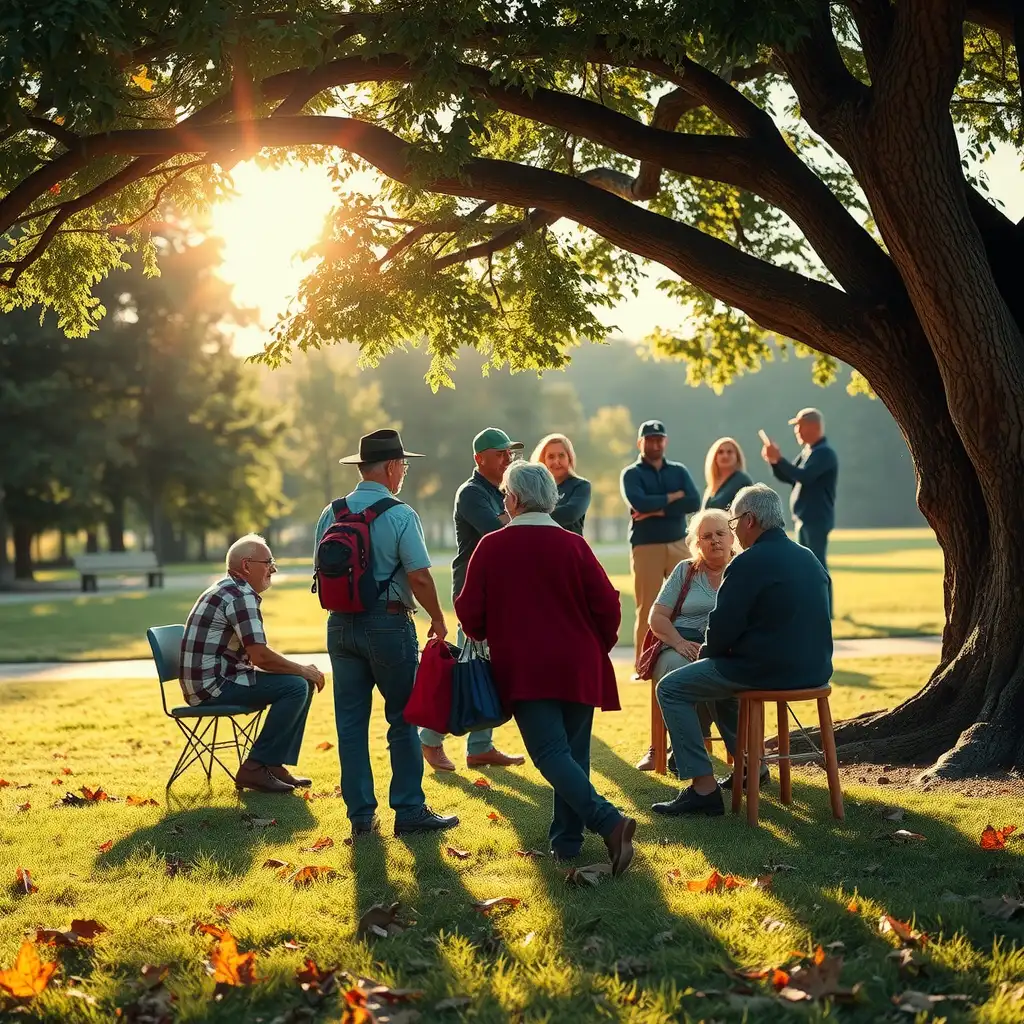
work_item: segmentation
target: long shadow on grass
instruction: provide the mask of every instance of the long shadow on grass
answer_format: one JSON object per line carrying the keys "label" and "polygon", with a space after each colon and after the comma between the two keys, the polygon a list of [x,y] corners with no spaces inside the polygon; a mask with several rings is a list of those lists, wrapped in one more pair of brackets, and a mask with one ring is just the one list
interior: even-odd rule
{"label": "long shadow on grass", "polygon": [[223,871],[241,876],[251,868],[260,848],[267,843],[276,845],[290,840],[294,834],[309,830],[316,823],[306,801],[296,797],[249,793],[239,796],[233,806],[212,806],[209,802],[212,791],[205,790],[185,795],[168,795],[167,813],[154,825],[138,829],[117,840],[110,850],[97,858],[97,867],[118,866],[137,856],[164,858],[170,864],[167,873],[171,874],[209,858]]}

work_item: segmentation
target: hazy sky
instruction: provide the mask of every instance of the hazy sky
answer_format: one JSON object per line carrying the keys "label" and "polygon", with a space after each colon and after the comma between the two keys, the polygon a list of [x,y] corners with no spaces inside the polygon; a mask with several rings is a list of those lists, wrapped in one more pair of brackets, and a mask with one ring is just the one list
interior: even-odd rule
{"label": "hazy sky", "polygon": [[[223,276],[234,284],[236,299],[243,305],[259,307],[263,327],[245,329],[236,339],[236,349],[244,355],[261,349],[266,336],[266,330],[287,307],[303,274],[303,263],[294,255],[317,240],[325,213],[333,206],[334,197],[324,169],[287,168],[275,171],[260,171],[252,161],[238,166],[233,173],[238,196],[214,209],[214,229],[225,241]],[[682,326],[681,306],[654,288],[655,281],[669,274],[655,266],[638,296],[599,313],[605,323],[616,324],[626,337],[637,341],[659,326],[671,331]],[[986,163],[992,194],[1003,202],[1005,212],[1016,221],[1024,217],[1024,191],[1018,153],[1003,146]]]}

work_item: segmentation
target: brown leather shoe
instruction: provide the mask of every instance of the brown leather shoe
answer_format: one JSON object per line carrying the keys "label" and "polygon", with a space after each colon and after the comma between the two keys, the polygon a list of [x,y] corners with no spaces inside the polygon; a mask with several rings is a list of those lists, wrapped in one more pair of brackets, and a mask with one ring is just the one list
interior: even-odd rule
{"label": "brown leather shoe", "polygon": [[421,744],[424,761],[432,767],[435,771],[455,771],[456,767],[445,752],[443,745],[432,746],[425,744]]}
{"label": "brown leather shoe", "polygon": [[294,787],[273,774],[268,766],[261,765],[254,767],[239,767],[235,777],[235,785],[238,790],[248,789],[267,793],[282,794],[289,794],[293,792]]}
{"label": "brown leather shoe", "polygon": [[309,788],[312,784],[312,779],[307,777],[297,777],[293,775],[283,766],[277,766],[271,765],[266,766],[272,775],[294,788]]}
{"label": "brown leather shoe", "polygon": [[641,760],[636,764],[636,768],[641,771],[653,771],[655,767],[655,753],[654,748],[652,745]]}
{"label": "brown leather shoe", "polygon": [[475,754],[467,755],[467,767],[496,766],[517,766],[525,764],[525,755],[509,755],[502,752],[494,747],[481,754]]}
{"label": "brown leather shoe", "polygon": [[611,834],[605,838],[605,843],[608,850],[611,862],[613,876],[621,875],[629,867],[634,855],[632,840],[636,827],[636,820],[630,817],[623,817]]}

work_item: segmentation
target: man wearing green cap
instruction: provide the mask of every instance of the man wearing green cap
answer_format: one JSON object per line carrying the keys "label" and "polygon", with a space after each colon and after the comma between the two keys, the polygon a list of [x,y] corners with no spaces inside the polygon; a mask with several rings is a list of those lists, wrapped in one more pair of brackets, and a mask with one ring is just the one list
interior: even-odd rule
{"label": "man wearing green cap", "polygon": [[[452,563],[453,601],[462,590],[469,561],[482,536],[506,526],[508,520],[500,487],[505,471],[524,446],[522,442],[512,441],[505,432],[495,427],[488,427],[475,436],[473,446],[476,467],[471,477],[458,488],[455,498],[454,519],[457,553]],[[467,767],[520,765],[525,763],[525,756],[504,754],[493,745],[491,729],[470,733],[467,738]],[[444,734],[423,728],[420,733],[424,760],[436,770],[455,771],[455,765],[445,752],[443,745]],[[458,639],[460,645],[466,642],[460,627]]]}

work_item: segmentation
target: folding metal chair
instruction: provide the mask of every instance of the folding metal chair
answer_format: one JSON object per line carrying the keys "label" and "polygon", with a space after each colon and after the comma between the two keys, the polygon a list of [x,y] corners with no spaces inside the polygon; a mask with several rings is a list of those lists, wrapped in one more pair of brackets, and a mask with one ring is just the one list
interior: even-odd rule
{"label": "folding metal chair", "polygon": [[[168,707],[165,686],[169,681],[179,686],[179,660],[184,631],[184,624],[149,627],[147,634],[157,671],[164,714],[173,720],[185,738],[185,745],[167,783],[167,789],[197,760],[210,782],[215,761],[233,781],[236,776],[218,756],[217,751],[234,750],[240,767],[246,758],[257,735],[264,709],[254,709],[238,705]],[[218,727],[222,718],[230,722],[232,731],[230,739],[218,739]],[[243,725],[235,717],[251,716],[251,720]]]}

